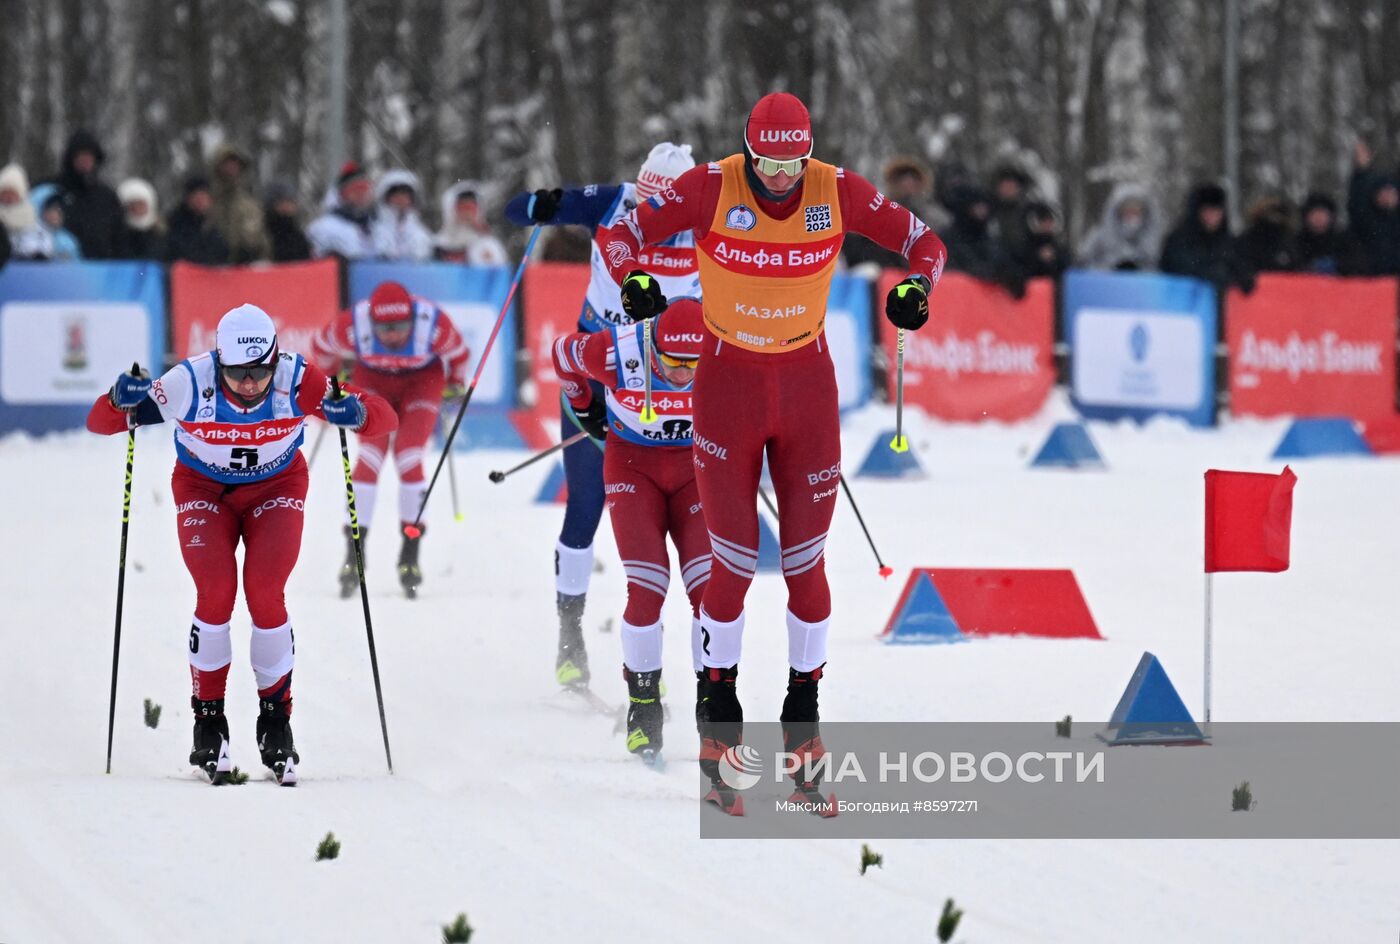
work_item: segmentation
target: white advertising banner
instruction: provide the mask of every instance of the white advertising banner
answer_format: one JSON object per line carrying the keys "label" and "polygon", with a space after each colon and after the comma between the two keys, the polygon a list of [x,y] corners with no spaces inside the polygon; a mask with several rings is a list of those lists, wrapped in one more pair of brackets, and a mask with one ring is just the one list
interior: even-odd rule
{"label": "white advertising banner", "polygon": [[1177,410],[1197,409],[1204,395],[1202,366],[1203,322],[1195,313],[1085,307],[1078,312],[1075,325],[1072,379],[1075,398],[1083,404]]}
{"label": "white advertising banner", "polygon": [[69,301],[11,301],[0,305],[0,399],[15,405],[87,404],[108,389],[118,374],[129,369],[134,361],[146,361],[150,348],[151,327],[146,306],[137,302]]}

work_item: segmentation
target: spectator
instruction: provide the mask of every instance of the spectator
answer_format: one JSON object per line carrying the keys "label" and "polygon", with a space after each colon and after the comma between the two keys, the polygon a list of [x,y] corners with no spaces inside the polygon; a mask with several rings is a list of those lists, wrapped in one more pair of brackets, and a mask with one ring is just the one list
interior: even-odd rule
{"label": "spectator", "polygon": [[1350,224],[1350,236],[1358,248],[1361,275],[1400,275],[1400,190],[1394,177],[1376,172],[1372,167],[1372,153],[1364,142],[1358,141],[1356,145],[1353,171],[1348,192],[1348,213]]}
{"label": "spectator", "polygon": [[326,212],[312,222],[307,231],[313,254],[317,258],[334,255],[346,260],[374,258],[376,250],[372,235],[372,226],[376,215],[373,183],[358,163],[351,161],[343,165],[336,181],[336,189],[332,195],[328,195]]}
{"label": "spectator", "polygon": [[990,232],[992,201],[987,192],[974,186],[962,185],[948,194],[948,205],[954,221],[938,235],[949,248],[946,268],[951,271],[962,271],[980,280],[1002,285],[1016,298],[1024,297],[1024,278],[1017,271],[1002,245]]}
{"label": "spectator", "polygon": [[294,187],[283,181],[275,181],[266,186],[264,199],[265,217],[265,228],[270,241],[272,262],[302,261],[311,258],[311,246],[300,223],[297,196]]}
{"label": "spectator", "polygon": [[213,199],[208,178],[201,175],[188,177],[184,185],[182,201],[171,213],[168,220],[167,257],[169,261],[185,261],[209,266],[226,265],[230,257],[230,251],[212,216]]}
{"label": "spectator", "polygon": [[1015,248],[1008,250],[1014,262],[1025,278],[1046,277],[1058,280],[1070,262],[1069,252],[1062,239],[1058,218],[1051,206],[1039,200],[1027,202],[1021,218],[1020,235],[1014,243]]}
{"label": "spectator", "polygon": [[74,132],[66,146],[58,176],[53,182],[59,187],[64,225],[77,240],[83,257],[94,259],[124,258],[127,254],[125,242],[126,226],[121,204],[114,190],[100,180],[99,174],[106,155],[94,136],[87,131]]}
{"label": "spectator", "polygon": [[1004,164],[996,168],[992,176],[991,185],[992,210],[997,234],[1009,249],[1016,250],[1020,239],[1025,233],[1024,211],[1028,197],[1028,191],[1032,182],[1029,176],[1016,165]]}
{"label": "spectator", "polygon": [[165,252],[165,235],[164,226],[159,217],[155,190],[149,182],[139,178],[129,178],[118,184],[117,193],[123,207],[127,229],[125,237],[129,259],[163,259]]}
{"label": "spectator", "polygon": [[251,164],[250,156],[235,145],[227,143],[215,150],[211,164],[210,192],[213,204],[210,214],[223,240],[230,250],[226,263],[241,264],[270,259],[271,249],[264,225],[263,212],[246,179],[246,173]]}
{"label": "spectator", "polygon": [[61,190],[53,183],[43,183],[34,187],[30,194],[30,201],[38,217],[38,225],[33,232],[33,241],[15,245],[14,249],[16,258],[52,261],[75,261],[83,258],[81,248],[75,236],[66,229]]}
{"label": "spectator", "polygon": [[1113,189],[1104,207],[1098,224],[1086,235],[1079,252],[1079,265],[1089,268],[1116,270],[1152,270],[1156,268],[1160,253],[1162,237],[1162,220],[1160,211],[1146,188],[1137,183],[1119,182]]}
{"label": "spectator", "polygon": [[6,232],[8,246],[17,258],[48,258],[52,251],[45,251],[45,234],[39,223],[37,210],[32,203],[26,174],[20,165],[12,163],[0,170],[0,225]]}
{"label": "spectator", "polygon": [[1335,201],[1325,194],[1313,192],[1306,197],[1300,211],[1300,226],[1295,251],[1298,270],[1320,274],[1347,275],[1364,271],[1365,263],[1356,246],[1340,228],[1337,223],[1337,207]]}
{"label": "spectator", "polygon": [[1162,253],[1160,268],[1165,273],[1194,277],[1211,283],[1222,291],[1233,284],[1248,294],[1254,290],[1254,276],[1240,256],[1235,241],[1231,235],[1226,210],[1225,190],[1214,184],[1205,184],[1195,188],[1188,197],[1184,217],[1167,237]]}
{"label": "spectator", "polygon": [[483,217],[476,183],[472,181],[460,181],[444,192],[441,198],[443,225],[435,238],[435,257],[441,260],[484,266],[501,266],[509,264],[509,258],[504,246],[491,232]]}
{"label": "spectator", "polygon": [[378,185],[378,207],[376,217],[372,225],[372,236],[377,257],[396,261],[425,261],[431,258],[433,246],[432,235],[423,223],[417,207],[420,186],[417,176],[407,170],[395,169],[384,174]]}
{"label": "spectator", "polygon": [[1283,195],[1269,195],[1258,200],[1248,211],[1248,225],[1238,240],[1239,253],[1244,263],[1254,272],[1275,271],[1292,271],[1298,268],[1297,249],[1294,228],[1295,211],[1291,203]]}
{"label": "spectator", "polygon": [[[891,200],[910,209],[917,217],[936,230],[946,227],[951,221],[947,213],[932,200],[933,176],[928,167],[916,158],[908,156],[896,156],[886,163],[883,172],[883,193]],[[907,264],[902,256],[881,247],[865,237],[854,233],[848,233],[843,248],[843,256],[846,264],[853,267],[868,264],[881,268],[900,268]]]}

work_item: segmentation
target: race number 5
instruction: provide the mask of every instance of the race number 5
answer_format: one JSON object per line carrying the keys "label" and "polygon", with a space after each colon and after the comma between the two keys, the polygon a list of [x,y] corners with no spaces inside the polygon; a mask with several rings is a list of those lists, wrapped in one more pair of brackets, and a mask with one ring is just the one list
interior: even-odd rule
{"label": "race number 5", "polygon": [[231,450],[229,467],[235,469],[249,469],[258,466],[258,453],[256,448],[244,447],[236,447]]}

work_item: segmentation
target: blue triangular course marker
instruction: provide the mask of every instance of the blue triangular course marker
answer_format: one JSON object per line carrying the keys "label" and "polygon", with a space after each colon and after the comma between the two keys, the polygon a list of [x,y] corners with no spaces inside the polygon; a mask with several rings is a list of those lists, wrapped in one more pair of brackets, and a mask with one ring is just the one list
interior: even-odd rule
{"label": "blue triangular course marker", "polygon": [[778,539],[769,524],[765,514],[759,513],[759,537],[758,560],[756,570],[760,572],[781,572],[781,551]]}
{"label": "blue triangular course marker", "polygon": [[1054,428],[1031,463],[1032,467],[1089,468],[1104,468],[1104,463],[1087,430],[1081,423],[1059,423]]}
{"label": "blue triangular course marker", "polygon": [[926,572],[920,578],[906,601],[886,639],[886,643],[905,644],[924,644],[962,642],[968,639],[960,630],[929,576]]}
{"label": "blue triangular course marker", "polygon": [[1343,418],[1305,418],[1294,421],[1273,453],[1272,459],[1285,459],[1346,455],[1374,455],[1373,451],[1363,437],[1359,434],[1351,420]]}
{"label": "blue triangular course marker", "polygon": [[562,463],[556,463],[551,470],[534,499],[535,503],[550,504],[558,502],[566,482],[565,470]]}
{"label": "blue triangular course marker", "polygon": [[896,452],[889,446],[896,437],[896,430],[888,429],[879,433],[857,472],[857,477],[894,479],[913,478],[923,478],[926,474],[912,448],[902,452]]}
{"label": "blue triangular course marker", "polygon": [[1115,709],[1108,726],[1098,737],[1110,745],[1203,743],[1209,740],[1196,724],[1155,655],[1145,651],[1131,679]]}

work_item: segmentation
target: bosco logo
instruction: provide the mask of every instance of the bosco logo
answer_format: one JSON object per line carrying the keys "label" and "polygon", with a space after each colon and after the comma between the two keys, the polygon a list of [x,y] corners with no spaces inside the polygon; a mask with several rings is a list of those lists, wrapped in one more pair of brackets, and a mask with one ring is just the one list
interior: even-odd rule
{"label": "bosco logo", "polygon": [[807,476],[809,486],[815,486],[827,482],[839,480],[840,474],[840,466],[838,462],[827,469],[823,469],[815,473],[809,473]]}

